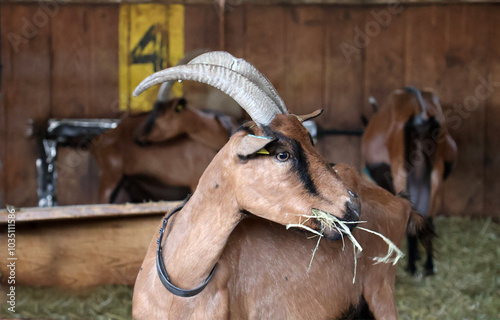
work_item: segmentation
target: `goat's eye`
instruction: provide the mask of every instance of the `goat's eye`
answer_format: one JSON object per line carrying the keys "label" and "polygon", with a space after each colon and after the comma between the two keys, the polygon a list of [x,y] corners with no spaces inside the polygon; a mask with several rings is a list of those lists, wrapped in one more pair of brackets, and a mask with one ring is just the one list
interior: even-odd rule
{"label": "goat's eye", "polygon": [[283,162],[288,160],[290,158],[290,154],[287,152],[281,152],[277,154],[276,157],[278,160]]}

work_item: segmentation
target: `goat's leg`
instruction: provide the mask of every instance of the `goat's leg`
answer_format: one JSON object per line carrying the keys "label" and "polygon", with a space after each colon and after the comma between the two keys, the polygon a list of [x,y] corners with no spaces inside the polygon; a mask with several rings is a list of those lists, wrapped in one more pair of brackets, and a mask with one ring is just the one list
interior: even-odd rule
{"label": "goat's leg", "polygon": [[414,275],[416,272],[416,262],[418,258],[418,246],[417,237],[412,235],[408,235],[407,237],[408,249],[408,265],[406,269],[410,274]]}
{"label": "goat's leg", "polygon": [[[116,185],[115,187],[109,196],[109,203],[123,203],[119,201],[121,200],[117,200],[122,192],[125,191],[125,184],[126,176],[123,176]],[[125,203],[126,201],[122,202]]]}
{"label": "goat's leg", "polygon": [[[364,295],[367,303],[371,312],[372,312],[374,319],[393,320],[397,320],[397,311],[394,299],[393,285],[385,280],[382,280],[382,285],[374,283],[367,284],[367,288],[374,288],[367,290],[365,288]],[[394,279],[395,278],[389,275],[386,278],[390,278]]]}
{"label": "goat's leg", "polygon": [[[425,275],[427,276],[435,274],[435,270],[433,262],[433,250],[432,241],[429,241],[429,243],[425,244],[427,255],[427,259],[425,263]],[[435,234],[435,228],[433,223],[433,219],[432,217],[428,217],[427,219],[426,217],[426,223],[431,231]]]}
{"label": "goat's leg", "polygon": [[112,193],[117,192],[118,185],[120,184],[122,177],[123,176],[114,174],[116,175],[103,174],[101,173],[99,184],[99,203],[106,204],[111,202]]}

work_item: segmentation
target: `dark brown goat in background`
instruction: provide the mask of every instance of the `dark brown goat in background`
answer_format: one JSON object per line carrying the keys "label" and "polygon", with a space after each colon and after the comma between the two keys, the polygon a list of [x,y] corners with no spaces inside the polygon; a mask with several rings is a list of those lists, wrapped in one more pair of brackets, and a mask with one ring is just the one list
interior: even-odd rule
{"label": "dark brown goat in background", "polygon": [[[443,182],[455,166],[457,158],[457,146],[447,129],[444,116],[437,96],[431,91],[421,91],[412,87],[406,87],[405,90],[396,90],[389,97],[382,108],[370,119],[362,140],[362,151],[366,174],[379,185],[394,194],[402,192],[407,192],[415,210],[426,217],[427,222],[433,229],[433,219],[441,205],[442,197],[441,193]],[[410,235],[408,239],[409,253],[409,262],[408,269],[412,274],[416,272],[415,262],[418,257],[417,240]],[[425,266],[425,274],[433,274],[432,248],[428,248]]]}
{"label": "dark brown goat in background", "polygon": [[[208,53],[203,63],[194,63],[161,71],[142,81],[134,95],[162,81],[193,80],[217,87],[231,96],[247,111],[254,121],[241,127],[215,157],[202,176],[194,194],[178,213],[164,222],[163,241],[157,241],[158,232],[154,237],[136,281],[134,290],[133,315],[135,319],[316,319],[362,316],[374,316],[378,319],[397,319],[393,295],[396,265],[383,263],[375,264],[372,258],[386,254],[387,245],[379,238],[356,227],[358,220],[366,221],[365,227],[382,234],[399,246],[404,236],[407,223],[423,226],[423,219],[411,209],[410,203],[360,178],[354,169],[341,165],[332,168],[313,146],[308,132],[301,122],[311,117],[290,115],[269,81],[245,61],[223,52]],[[321,209],[327,216],[350,222],[349,227],[364,250],[357,258],[357,277],[353,284],[355,261],[353,249],[347,242],[344,250],[340,231],[316,218],[305,219],[313,209]],[[310,270],[307,270],[311,252],[317,242],[301,232],[285,229],[284,225],[299,223],[322,233],[328,240],[320,243]],[[194,288],[204,283],[209,285],[193,291],[178,288]],[[165,269],[161,281],[158,274],[162,264]]]}

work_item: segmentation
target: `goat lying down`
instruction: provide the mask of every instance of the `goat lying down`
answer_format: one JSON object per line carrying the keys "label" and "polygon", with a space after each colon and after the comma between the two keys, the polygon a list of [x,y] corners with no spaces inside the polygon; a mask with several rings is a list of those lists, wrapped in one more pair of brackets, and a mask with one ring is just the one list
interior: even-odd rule
{"label": "goat lying down", "polygon": [[162,190],[159,193],[164,200],[169,194],[167,186],[177,186],[186,187],[194,191],[201,175],[220,148],[226,144],[232,130],[236,128],[236,122],[228,116],[199,111],[189,106],[186,99],[165,97],[165,91],[171,88],[161,88],[153,112],[126,116],[117,128],[103,134],[91,150],[101,170],[100,177],[99,197],[101,203],[113,202],[120,187],[124,182],[124,176],[129,179],[141,177],[156,179]]}
{"label": "goat lying down", "polygon": [[[385,255],[388,247],[380,238],[357,229],[355,222],[366,221],[362,226],[380,233],[399,246],[409,223],[417,229],[425,224],[418,214],[412,213],[410,203],[360,178],[354,169],[342,164],[332,168],[316,151],[302,122],[311,117],[290,115],[269,81],[244,60],[234,58],[226,53],[216,52],[200,56],[203,62],[164,70],[148,78],[136,89],[136,94],[161,81],[194,80],[216,86],[233,97],[255,120],[241,127],[215,157],[201,177],[197,189],[183,208],[170,217],[159,242],[164,247],[157,250],[157,234],[153,239],[136,280],[133,302],[133,317],[138,319],[330,319],[359,315],[384,319],[397,319],[393,295],[396,267],[392,264],[374,264],[373,258]],[[304,219],[316,208],[347,222],[363,250],[357,257],[356,280],[353,284],[355,265],[353,248],[346,239],[344,249],[340,231],[317,219]],[[172,288],[159,279],[156,260],[163,261],[170,283],[179,288],[192,289],[206,283],[206,287],[196,295],[184,297],[172,294]],[[318,241],[301,231],[286,230],[284,225],[299,223],[320,232],[330,241],[321,241],[309,271],[307,271],[311,254]]]}

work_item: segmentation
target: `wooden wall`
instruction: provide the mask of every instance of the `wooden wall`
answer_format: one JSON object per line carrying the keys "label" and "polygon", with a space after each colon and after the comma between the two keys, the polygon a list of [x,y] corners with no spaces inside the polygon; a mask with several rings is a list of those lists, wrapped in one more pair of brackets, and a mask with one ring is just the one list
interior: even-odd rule
{"label": "wooden wall", "polygon": [[[33,206],[37,204],[36,186],[35,143],[33,139],[26,139],[27,119],[44,120],[49,118],[114,117],[118,106],[118,47],[117,30],[119,7],[103,5],[99,6],[77,5],[52,7],[53,17],[45,12],[40,5],[31,5],[4,5],[0,6],[2,35],[1,42],[3,107],[0,114],[5,123],[2,131],[5,136],[0,142],[5,150],[2,159],[2,206],[8,203],[18,206]],[[58,172],[59,176],[58,196],[61,204],[69,204],[95,202],[97,194],[97,167],[86,150],[75,150],[60,148]]]}
{"label": "wooden wall", "polygon": [[[415,5],[406,4],[390,8],[386,5],[366,6],[323,5],[305,6],[270,5],[231,5],[226,8],[223,39],[220,38],[218,9],[212,5],[193,4],[185,6],[185,51],[201,48],[220,49],[222,39],[226,50],[250,61],[272,81],[292,112],[302,114],[323,107],[325,111],[319,122],[324,128],[361,129],[361,114],[371,116],[371,110],[366,101],[371,94],[380,102],[394,89],[409,85],[434,88],[439,94],[459,149],[458,167],[447,182],[443,214],[500,217],[500,147],[496,134],[500,129],[500,62],[500,5],[491,4]],[[24,18],[31,19],[41,8],[37,5],[1,5],[2,61],[2,93],[0,127],[0,140],[2,204],[11,203],[20,206],[35,205],[36,199],[33,143],[23,137],[23,127],[28,117],[94,117],[115,115],[118,95],[118,5],[64,5],[45,24],[39,27],[35,36],[20,45],[17,54],[8,39],[9,33],[22,34]],[[59,182],[66,187],[60,192],[61,203],[79,203],[95,201],[96,169],[87,154],[81,157]],[[332,136],[323,139],[318,146],[328,160],[360,166],[360,138]],[[492,79],[491,93],[487,95],[480,88],[483,79]],[[357,34],[368,27],[368,42],[359,42]],[[384,16],[383,27],[376,19],[383,11],[388,15]],[[349,48],[353,51],[347,58],[342,48]],[[402,12],[391,15],[389,9]]]}

